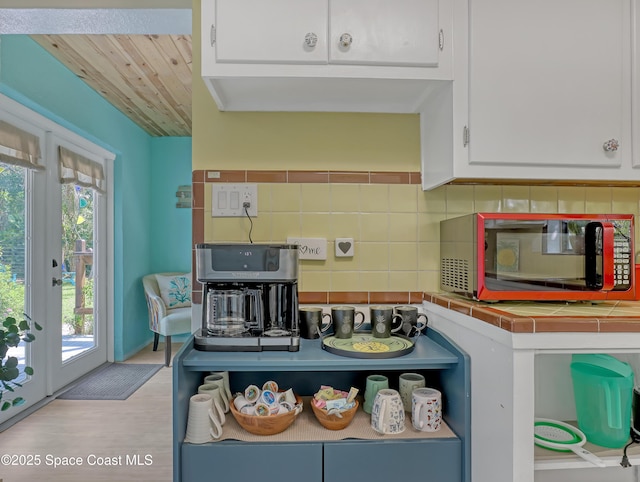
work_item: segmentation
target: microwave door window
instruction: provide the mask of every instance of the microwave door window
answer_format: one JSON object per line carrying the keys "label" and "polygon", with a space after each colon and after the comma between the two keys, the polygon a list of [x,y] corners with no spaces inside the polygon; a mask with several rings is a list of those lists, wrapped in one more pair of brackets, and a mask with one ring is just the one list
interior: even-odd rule
{"label": "microwave door window", "polygon": [[513,221],[508,225],[504,224],[485,231],[485,284],[488,289],[495,291],[552,291],[585,290],[584,231],[587,221],[574,222],[565,220],[552,219],[545,222],[529,223]]}

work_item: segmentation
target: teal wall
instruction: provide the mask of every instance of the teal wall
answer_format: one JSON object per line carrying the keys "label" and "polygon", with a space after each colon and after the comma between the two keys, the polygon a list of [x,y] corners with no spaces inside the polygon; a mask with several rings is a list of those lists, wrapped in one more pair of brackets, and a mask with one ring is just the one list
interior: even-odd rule
{"label": "teal wall", "polygon": [[191,137],[170,137],[168,138],[153,138],[151,146],[151,164],[150,168],[152,189],[151,228],[152,239],[161,241],[151,243],[151,272],[178,271],[183,271],[187,272],[191,270],[191,234],[192,230],[191,209],[176,207],[177,199],[175,195],[179,185],[191,185],[192,180],[191,163]]}
{"label": "teal wall", "polygon": [[[153,138],[117,110],[26,35],[0,35],[0,92],[92,141],[117,154],[114,166],[114,260],[114,355],[117,361],[126,359],[148,343],[151,337],[148,327],[146,306],[141,284],[141,277],[153,271],[156,266],[163,266],[183,246],[189,246],[191,238],[190,219],[188,229],[174,230],[171,237],[157,234],[173,229],[173,219],[164,219],[161,211],[166,208],[158,200],[166,198],[169,170],[174,179],[185,179],[188,184],[191,178],[191,138]],[[187,247],[186,253],[180,252],[180,261],[176,261],[176,267],[184,262],[183,257],[190,259],[190,251]],[[160,192],[156,192],[154,182],[158,182]]]}

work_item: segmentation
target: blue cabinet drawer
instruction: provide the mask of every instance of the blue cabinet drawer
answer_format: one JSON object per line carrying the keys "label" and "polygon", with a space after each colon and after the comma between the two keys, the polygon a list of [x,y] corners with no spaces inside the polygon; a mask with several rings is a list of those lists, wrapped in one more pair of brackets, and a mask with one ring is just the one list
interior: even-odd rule
{"label": "blue cabinet drawer", "polygon": [[460,439],[398,440],[389,440],[384,442],[382,438],[378,441],[348,441],[324,443],[324,481],[362,480],[368,482],[387,482],[400,479],[408,481],[433,482],[462,482],[462,447]]}
{"label": "blue cabinet drawer", "polygon": [[182,444],[182,480],[203,482],[238,481],[301,482],[322,482],[322,443],[253,443],[225,441],[200,445]]}

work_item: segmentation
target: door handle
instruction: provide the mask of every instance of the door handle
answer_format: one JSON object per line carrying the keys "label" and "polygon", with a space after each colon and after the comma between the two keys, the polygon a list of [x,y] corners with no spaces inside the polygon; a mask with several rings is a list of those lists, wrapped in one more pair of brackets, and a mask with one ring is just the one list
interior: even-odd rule
{"label": "door handle", "polygon": [[61,286],[63,283],[62,279],[58,279],[54,277],[53,279],[52,277],[52,286]]}

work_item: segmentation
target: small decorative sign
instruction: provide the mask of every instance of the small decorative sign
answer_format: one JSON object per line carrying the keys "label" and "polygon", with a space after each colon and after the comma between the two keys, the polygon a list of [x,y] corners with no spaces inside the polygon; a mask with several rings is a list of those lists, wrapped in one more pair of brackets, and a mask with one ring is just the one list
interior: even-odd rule
{"label": "small decorative sign", "polygon": [[327,260],[327,242],[326,238],[301,238],[287,237],[287,243],[291,244],[295,244],[299,246],[299,259],[304,260],[304,259],[315,260]]}
{"label": "small decorative sign", "polygon": [[335,238],[335,257],[354,257],[354,243],[353,238]]}

